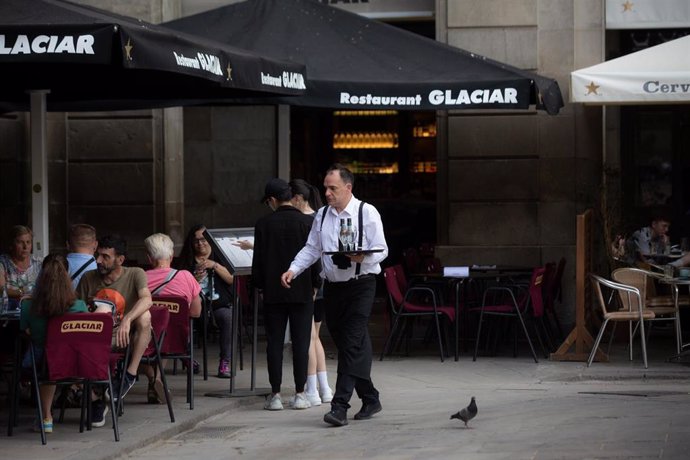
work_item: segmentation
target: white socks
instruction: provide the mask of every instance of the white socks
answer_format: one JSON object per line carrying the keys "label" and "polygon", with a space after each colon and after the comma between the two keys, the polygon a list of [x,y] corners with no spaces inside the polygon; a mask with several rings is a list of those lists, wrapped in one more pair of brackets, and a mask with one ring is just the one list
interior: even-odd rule
{"label": "white socks", "polygon": [[[326,388],[330,389],[328,382],[327,371],[320,371],[319,373],[318,371],[316,376],[313,377],[318,377],[318,381],[319,387],[323,393]],[[311,376],[308,376],[308,380],[309,378]]]}
{"label": "white socks", "polygon": [[307,380],[305,388],[305,392],[309,394],[318,394],[317,383],[317,375],[315,374],[311,374],[307,376]]}

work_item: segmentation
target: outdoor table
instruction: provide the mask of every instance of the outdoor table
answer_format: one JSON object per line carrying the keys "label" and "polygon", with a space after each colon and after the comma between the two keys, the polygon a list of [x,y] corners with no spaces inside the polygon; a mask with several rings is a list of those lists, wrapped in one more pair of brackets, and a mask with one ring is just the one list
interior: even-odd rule
{"label": "outdoor table", "polygon": [[682,349],[690,344],[683,344],[682,337],[682,332],[679,313],[679,286],[688,286],[690,290],[690,278],[681,278],[661,277],[657,279],[661,283],[670,285],[672,288],[674,305],[676,312],[676,319],[675,323],[677,330],[678,338],[677,353],[680,353]]}
{"label": "outdoor table", "polygon": [[[490,266],[478,266],[470,267],[466,276],[447,276],[442,273],[413,274],[412,277],[427,280],[441,279],[446,280],[455,291],[455,300],[454,304],[455,316],[454,338],[455,340],[455,352],[454,357],[455,361],[459,361],[459,332],[461,319],[460,318],[460,299],[462,294],[465,306],[467,309],[467,295],[469,287],[469,283],[473,281],[483,281],[487,282],[493,280],[498,281],[506,278],[519,279],[529,275],[532,273],[533,268],[524,266],[494,265]],[[464,314],[462,317],[463,329],[466,336],[468,327],[468,315]]]}

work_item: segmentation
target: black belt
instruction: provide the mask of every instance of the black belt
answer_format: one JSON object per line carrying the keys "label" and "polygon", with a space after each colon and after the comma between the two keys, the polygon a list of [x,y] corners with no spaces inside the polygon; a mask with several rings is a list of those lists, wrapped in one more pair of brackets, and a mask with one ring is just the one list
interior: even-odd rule
{"label": "black belt", "polygon": [[325,280],[323,281],[327,284],[341,284],[348,283],[365,280],[372,279],[374,279],[376,275],[374,274],[362,274],[364,275],[359,275],[352,278],[346,281],[334,281]]}

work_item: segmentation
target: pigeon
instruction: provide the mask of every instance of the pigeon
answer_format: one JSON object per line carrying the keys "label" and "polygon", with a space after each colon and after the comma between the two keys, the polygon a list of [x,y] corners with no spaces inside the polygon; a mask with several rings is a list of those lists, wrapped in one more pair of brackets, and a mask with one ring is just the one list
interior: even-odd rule
{"label": "pigeon", "polygon": [[477,406],[475,401],[475,397],[472,397],[469,405],[458,412],[450,416],[450,419],[457,419],[461,420],[465,423],[465,427],[467,427],[467,423],[473,418],[477,415],[478,411]]}

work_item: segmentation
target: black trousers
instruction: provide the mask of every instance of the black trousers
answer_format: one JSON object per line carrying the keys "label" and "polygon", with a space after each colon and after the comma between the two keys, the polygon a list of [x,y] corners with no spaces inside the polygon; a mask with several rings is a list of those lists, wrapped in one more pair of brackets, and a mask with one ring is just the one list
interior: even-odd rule
{"label": "black trousers", "polygon": [[277,393],[281,392],[283,360],[283,351],[286,327],[289,319],[293,358],[293,373],[296,393],[303,392],[306,383],[308,368],[308,354],[311,337],[311,332],[313,313],[313,302],[309,301],[304,303],[264,304],[264,319],[267,341],[267,365],[272,392]]}
{"label": "black trousers", "polygon": [[371,382],[372,347],[368,329],[369,320],[373,305],[376,287],[375,275],[367,275],[358,279],[338,283],[326,282],[324,288],[324,306],[326,323],[330,333],[338,349],[338,372],[334,397],[331,403],[332,409],[347,410],[354,390],[365,405],[379,401],[379,393]]}

